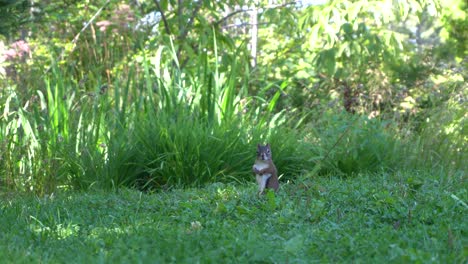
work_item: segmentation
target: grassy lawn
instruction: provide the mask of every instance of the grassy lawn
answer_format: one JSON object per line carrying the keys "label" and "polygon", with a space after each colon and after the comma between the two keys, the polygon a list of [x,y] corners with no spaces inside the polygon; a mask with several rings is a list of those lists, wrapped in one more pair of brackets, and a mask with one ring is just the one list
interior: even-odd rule
{"label": "grassy lawn", "polygon": [[0,239],[0,258],[2,262],[27,263],[168,263],[215,263],[221,260],[238,263],[264,262],[269,263],[375,262],[464,263],[468,260],[467,207],[468,195],[463,173],[445,176],[434,173],[397,173],[362,175],[351,178],[324,177],[315,179],[307,184],[283,184],[280,194],[257,198],[255,184],[243,185],[212,184],[200,189],[175,190],[150,194],[127,189],[112,193],[100,192],[65,192],[46,197],[21,196],[3,193],[1,198]]}

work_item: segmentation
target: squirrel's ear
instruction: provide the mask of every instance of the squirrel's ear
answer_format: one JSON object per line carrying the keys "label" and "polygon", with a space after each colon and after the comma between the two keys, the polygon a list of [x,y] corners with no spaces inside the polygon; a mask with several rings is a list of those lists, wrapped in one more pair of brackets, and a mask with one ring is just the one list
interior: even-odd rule
{"label": "squirrel's ear", "polygon": [[270,147],[270,144],[268,143],[265,145],[268,147]]}
{"label": "squirrel's ear", "polygon": [[257,146],[259,148],[262,146],[258,143]]}

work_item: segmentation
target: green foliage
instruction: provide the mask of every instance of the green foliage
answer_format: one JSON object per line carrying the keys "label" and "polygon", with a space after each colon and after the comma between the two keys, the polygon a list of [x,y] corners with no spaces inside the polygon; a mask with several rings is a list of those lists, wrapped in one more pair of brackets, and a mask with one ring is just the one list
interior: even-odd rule
{"label": "green foliage", "polygon": [[[322,177],[314,179],[312,187],[305,190],[301,184],[284,184],[278,194],[270,193],[263,197],[254,196],[256,187],[252,184],[242,186],[214,183],[200,189],[175,190],[150,194],[124,189],[114,193],[91,192],[83,193],[60,193],[42,197],[10,195],[3,194],[0,204],[2,215],[0,226],[0,258],[5,259],[14,259],[16,263],[45,262],[75,262],[79,263],[116,262],[253,262],[345,262],[351,260],[358,262],[431,262],[457,263],[466,260],[466,204],[462,203],[468,199],[463,175],[453,175],[449,177],[432,172],[409,173],[400,172],[388,174],[361,174],[359,178],[347,179]],[[417,178],[419,185],[413,184]]]}
{"label": "green foliage", "polygon": [[[6,102],[5,113],[4,142],[9,142],[5,149],[8,158],[2,160],[4,177],[11,188],[30,189],[39,193],[52,192],[59,186],[67,188],[115,188],[125,185],[148,189],[174,185],[195,186],[214,181],[243,181],[251,176],[250,168],[254,159],[252,150],[256,143],[280,137],[294,138],[296,134],[293,130],[277,126],[285,121],[280,114],[272,113],[276,100],[255,105],[256,109],[243,118],[241,101],[245,89],[237,90],[240,80],[236,61],[232,64],[229,75],[220,72],[217,63],[211,63],[209,57],[202,55],[200,59],[206,67],[192,75],[171,67],[171,60],[163,61],[164,55],[176,59],[174,48],[162,47],[146,59],[146,53],[136,57],[133,68],[139,67],[143,72],[130,70],[129,74],[116,79],[114,83],[99,85],[90,93],[82,90],[79,84],[62,76],[68,72],[54,67],[45,81],[45,91],[38,90],[36,95],[29,95],[36,101],[23,107],[19,100],[12,106],[9,101],[19,98],[13,93]],[[285,144],[277,144],[279,160],[294,156],[294,148]],[[290,163],[283,170],[292,176],[295,171],[287,168],[301,168],[300,159]],[[16,163],[17,156],[8,156],[23,152],[23,148],[31,154]],[[294,139],[284,142],[297,145]],[[17,137],[23,134],[27,137]]]}
{"label": "green foliage", "polygon": [[30,7],[29,1],[25,0],[0,0],[0,17],[3,17],[0,21],[0,35],[9,36],[13,32],[15,32],[22,24],[26,23],[29,19],[30,14],[28,14],[28,10]]}
{"label": "green foliage", "polygon": [[468,27],[467,10],[468,6],[466,1],[455,0],[451,1],[441,1],[441,5],[444,6],[442,14],[442,19],[445,26],[441,29],[441,36],[445,43],[438,48],[437,50],[442,53],[442,56],[452,56],[461,58],[465,58],[468,54]]}
{"label": "green foliage", "polygon": [[353,117],[346,114],[330,116],[326,115],[318,122],[311,139],[317,143],[311,151],[317,151],[315,158],[319,163],[321,173],[328,173],[342,175],[356,175],[360,173],[373,172],[378,172],[384,170],[391,170],[399,167],[403,167],[403,161],[410,157],[405,157],[403,143],[391,132],[395,131],[386,123],[377,120],[360,117]]}
{"label": "green foliage", "polygon": [[460,87],[455,83],[447,87],[450,91],[450,99],[446,101],[436,103],[437,106],[429,108],[425,114],[426,120],[422,121],[420,126],[421,132],[421,140],[415,155],[419,155],[419,161],[424,161],[431,164],[435,167],[443,167],[448,168],[452,166],[460,169],[465,172],[467,169],[466,161],[468,157],[468,152],[466,151],[468,139],[467,134],[466,112],[467,104],[462,98],[466,98],[467,95],[465,83]]}
{"label": "green foliage", "polygon": [[[456,64],[460,52],[443,58],[443,49],[432,49],[439,39],[433,27],[442,26],[446,32],[454,29],[434,15],[445,17],[458,11],[431,1],[407,1],[395,5],[389,1],[370,1],[373,12],[364,5],[367,1],[339,1],[302,8],[290,4],[277,5],[261,0],[256,7],[245,1],[200,1],[196,2],[144,1],[138,6],[112,1],[76,2],[66,9],[61,2],[51,3],[40,15],[42,22],[30,26],[30,37],[26,40],[31,50],[28,56],[4,57],[0,93],[0,179],[7,189],[51,193],[59,189],[117,188],[128,185],[144,189],[170,188],[174,186],[198,186],[213,182],[250,182],[255,144],[271,142],[275,161],[283,182],[330,174],[357,177],[360,173],[430,168],[446,171],[463,171],[466,154],[465,118],[465,66]],[[252,63],[250,25],[237,23],[251,17],[256,11],[258,20],[257,65]],[[161,11],[161,19],[152,33],[136,26],[142,14],[155,9]],[[416,44],[409,41],[412,36],[407,30],[411,26],[419,27]],[[249,10],[231,10],[236,4]]]}

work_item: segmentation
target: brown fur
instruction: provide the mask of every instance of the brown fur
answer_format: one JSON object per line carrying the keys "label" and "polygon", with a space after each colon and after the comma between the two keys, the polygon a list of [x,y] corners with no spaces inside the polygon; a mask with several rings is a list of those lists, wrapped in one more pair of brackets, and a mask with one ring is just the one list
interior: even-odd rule
{"label": "brown fur", "polygon": [[276,167],[273,162],[272,157],[271,149],[269,143],[264,146],[258,144],[257,149],[257,156],[255,162],[253,166],[253,172],[257,177],[257,182],[259,185],[259,190],[263,195],[264,191],[261,185],[261,181],[258,179],[265,174],[270,174],[271,176],[267,180],[265,185],[265,189],[271,189],[275,191],[279,190],[279,184],[278,175]]}

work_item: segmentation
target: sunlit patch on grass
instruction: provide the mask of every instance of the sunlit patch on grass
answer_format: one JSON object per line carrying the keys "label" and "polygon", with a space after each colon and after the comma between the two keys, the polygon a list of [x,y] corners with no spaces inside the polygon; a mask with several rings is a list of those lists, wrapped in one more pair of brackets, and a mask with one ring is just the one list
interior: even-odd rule
{"label": "sunlit patch on grass", "polygon": [[72,236],[77,236],[80,230],[79,226],[75,224],[59,224],[53,227],[45,226],[38,222],[30,224],[29,229],[35,234],[40,237],[43,237],[52,236],[59,240],[68,238]]}
{"label": "sunlit patch on grass", "polygon": [[99,238],[103,236],[104,235],[112,235],[127,234],[131,228],[131,227],[126,226],[128,227],[95,227],[90,230],[89,238]]}

